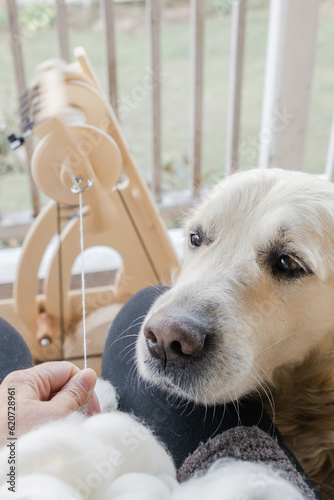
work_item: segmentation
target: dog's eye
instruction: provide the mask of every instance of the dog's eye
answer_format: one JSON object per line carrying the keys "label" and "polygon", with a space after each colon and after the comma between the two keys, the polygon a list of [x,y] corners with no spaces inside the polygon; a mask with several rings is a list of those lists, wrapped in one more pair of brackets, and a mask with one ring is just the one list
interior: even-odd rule
{"label": "dog's eye", "polygon": [[302,268],[295,259],[288,255],[281,255],[278,259],[276,263],[276,266],[281,272],[290,274],[294,274],[294,273],[302,270]]}
{"label": "dog's eye", "polygon": [[189,235],[189,241],[190,247],[195,248],[195,247],[199,247],[201,246],[203,241],[201,237],[198,233],[194,233]]}

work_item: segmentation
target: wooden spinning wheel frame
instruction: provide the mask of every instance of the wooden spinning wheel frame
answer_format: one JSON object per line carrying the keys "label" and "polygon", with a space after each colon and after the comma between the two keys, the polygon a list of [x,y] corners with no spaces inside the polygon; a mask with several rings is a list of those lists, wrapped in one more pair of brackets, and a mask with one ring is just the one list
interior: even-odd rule
{"label": "wooden spinning wheel frame", "polygon": [[[32,162],[32,173],[38,187],[51,198],[34,222],[25,239],[12,298],[0,301],[0,314],[21,333],[28,345],[36,362],[53,359],[73,359],[79,367],[83,367],[81,290],[70,290],[71,270],[80,250],[79,241],[78,195],[70,189],[79,181],[81,188],[91,181],[92,186],[82,193],[84,222],[85,248],[97,245],[104,245],[115,249],[123,258],[123,266],[118,272],[113,285],[86,289],[88,355],[90,367],[100,370],[101,354],[109,325],[124,302],[140,289],[151,284],[170,283],[171,275],[178,267],[178,261],[148,189],[142,180],[122,134],[120,126],[112,109],[104,97],[83,49],[79,48],[74,51],[77,59],[72,65],[55,59],[39,65],[29,96],[29,113],[33,131],[39,140]],[[56,234],[57,242],[43,286],[42,294],[38,294],[38,271],[47,246]]]}

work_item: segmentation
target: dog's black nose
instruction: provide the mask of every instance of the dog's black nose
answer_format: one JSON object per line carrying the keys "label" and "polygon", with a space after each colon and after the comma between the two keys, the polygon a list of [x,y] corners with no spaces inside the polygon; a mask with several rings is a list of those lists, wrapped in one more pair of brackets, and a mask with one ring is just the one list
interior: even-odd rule
{"label": "dog's black nose", "polygon": [[181,362],[185,362],[192,356],[198,355],[203,348],[206,335],[204,327],[187,318],[169,316],[161,312],[157,312],[147,322],[144,327],[144,333],[149,351],[153,357],[159,358],[165,362],[172,361]]}

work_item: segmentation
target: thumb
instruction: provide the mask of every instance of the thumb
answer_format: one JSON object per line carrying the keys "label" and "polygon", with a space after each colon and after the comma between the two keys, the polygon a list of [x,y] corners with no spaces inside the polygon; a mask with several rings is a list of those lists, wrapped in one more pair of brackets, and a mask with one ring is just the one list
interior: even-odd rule
{"label": "thumb", "polygon": [[94,392],[97,376],[94,370],[88,368],[81,371],[71,378],[65,386],[50,400],[57,405],[58,411],[61,407],[61,413],[64,415],[83,407],[87,403],[87,414],[99,413],[100,411],[99,403],[96,395]]}

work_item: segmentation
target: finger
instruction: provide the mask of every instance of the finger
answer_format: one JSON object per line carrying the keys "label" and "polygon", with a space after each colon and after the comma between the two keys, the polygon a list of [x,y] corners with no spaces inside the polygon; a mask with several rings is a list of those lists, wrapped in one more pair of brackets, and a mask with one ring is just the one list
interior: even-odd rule
{"label": "finger", "polygon": [[80,369],[72,363],[65,361],[60,362],[48,362],[37,366],[38,370],[36,372],[37,378],[36,380],[38,384],[39,399],[44,401],[48,400],[51,394],[60,391],[74,376],[80,372]]}
{"label": "finger", "polygon": [[47,362],[28,369],[13,372],[6,377],[3,382],[4,385],[10,385],[18,388],[21,398],[38,399],[43,401],[47,401],[52,393],[58,392],[62,387],[66,385],[71,378],[80,371],[79,368],[72,363],[65,361],[59,362]]}
{"label": "finger", "polygon": [[94,414],[99,413],[101,412],[100,407],[99,401],[95,391],[94,391],[92,395],[88,401],[85,406],[86,412],[90,416]]}
{"label": "finger", "polygon": [[54,410],[59,416],[63,416],[82,407],[88,402],[87,409],[90,414],[94,413],[98,413],[100,409],[97,397],[94,393],[94,389],[97,378],[96,373],[91,369],[85,369],[80,372],[70,379],[66,385],[53,397],[49,404],[53,406]]}

